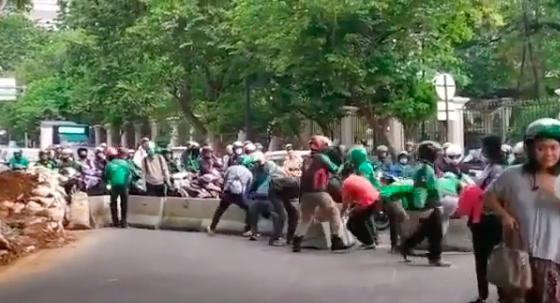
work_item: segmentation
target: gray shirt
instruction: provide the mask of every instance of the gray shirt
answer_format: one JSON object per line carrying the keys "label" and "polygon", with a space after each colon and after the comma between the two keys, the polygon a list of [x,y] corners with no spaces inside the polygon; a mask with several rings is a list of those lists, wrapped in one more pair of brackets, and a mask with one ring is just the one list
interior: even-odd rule
{"label": "gray shirt", "polygon": [[233,194],[245,194],[251,184],[253,179],[253,175],[249,169],[242,165],[234,165],[227,169],[224,175],[224,190]]}
{"label": "gray shirt", "polygon": [[521,237],[526,248],[533,257],[552,261],[560,264],[560,209],[554,201],[554,199],[560,199],[560,177],[556,177],[554,186],[555,190],[554,194],[549,193],[539,189],[534,190],[534,180],[532,175],[526,174],[523,171],[522,165],[508,167],[502,174],[487,187],[486,193],[490,192],[494,193],[499,200],[503,201],[505,206],[509,213],[515,217],[519,224]]}

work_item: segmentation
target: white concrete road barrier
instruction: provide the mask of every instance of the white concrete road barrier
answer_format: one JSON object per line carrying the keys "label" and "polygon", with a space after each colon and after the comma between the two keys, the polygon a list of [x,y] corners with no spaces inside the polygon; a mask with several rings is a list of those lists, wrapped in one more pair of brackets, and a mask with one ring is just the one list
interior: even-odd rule
{"label": "white concrete road barrier", "polygon": [[[444,235],[443,243],[442,246],[444,251],[449,251],[472,252],[472,243],[471,234],[467,224],[467,218],[450,219],[448,223],[449,225],[447,229],[444,227],[447,231]],[[415,231],[419,223],[419,221],[422,216],[421,212],[408,211],[409,219],[401,224],[400,229],[401,240],[406,238],[413,232]],[[427,242],[424,242],[418,247],[422,249],[427,249]]]}
{"label": "white concrete road barrier", "polygon": [[129,225],[133,227],[155,229],[159,229],[162,218],[165,200],[166,198],[162,197],[142,196],[136,196],[130,195],[128,203],[128,213],[127,220]]}
{"label": "white concrete road barrier", "polygon": [[109,226],[112,222],[110,210],[110,197],[105,195],[106,196],[89,196],[88,199],[90,207],[90,212],[92,227],[97,228],[101,228]]}

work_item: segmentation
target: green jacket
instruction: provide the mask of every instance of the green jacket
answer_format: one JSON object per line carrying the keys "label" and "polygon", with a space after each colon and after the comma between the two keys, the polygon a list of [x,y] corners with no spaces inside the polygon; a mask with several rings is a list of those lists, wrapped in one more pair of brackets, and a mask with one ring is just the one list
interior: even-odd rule
{"label": "green jacket", "polygon": [[28,161],[22,156],[18,157],[12,157],[9,161],[9,166],[11,169],[22,170],[27,169],[28,167]]}
{"label": "green jacket", "polygon": [[49,169],[55,169],[57,166],[56,162],[52,160],[40,160],[35,163],[35,166],[42,166]]}
{"label": "green jacket", "polygon": [[368,161],[367,152],[365,148],[359,146],[351,149],[348,154],[347,160],[351,161],[356,169],[356,173],[364,177],[370,181],[375,188],[379,190],[381,186],[377,178],[377,172],[374,168],[372,164]]}
{"label": "green jacket", "polygon": [[117,186],[126,186],[130,185],[132,172],[133,170],[129,162],[123,159],[116,158],[107,163],[105,168],[104,177],[108,184],[112,186],[112,187]]}
{"label": "green jacket", "polygon": [[435,171],[433,165],[425,162],[419,162],[415,167],[415,171],[413,180],[414,182],[414,193],[413,206],[417,208],[432,208],[440,205],[440,198],[441,198],[439,190],[437,186]]}

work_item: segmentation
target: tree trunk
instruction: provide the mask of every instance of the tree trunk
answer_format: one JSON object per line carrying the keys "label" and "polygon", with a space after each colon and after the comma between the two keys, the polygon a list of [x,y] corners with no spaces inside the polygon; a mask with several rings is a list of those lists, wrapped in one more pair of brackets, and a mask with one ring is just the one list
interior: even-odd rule
{"label": "tree trunk", "polygon": [[177,100],[185,117],[194,128],[204,136],[208,136],[208,131],[204,124],[199,118],[195,116],[190,105],[190,100],[191,99],[186,96],[181,96],[178,98],[176,97]]}

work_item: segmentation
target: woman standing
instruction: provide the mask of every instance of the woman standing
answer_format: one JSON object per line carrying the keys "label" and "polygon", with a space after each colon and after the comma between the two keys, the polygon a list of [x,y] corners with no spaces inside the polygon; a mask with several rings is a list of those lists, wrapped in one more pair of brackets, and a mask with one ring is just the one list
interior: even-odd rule
{"label": "woman standing", "polygon": [[521,247],[517,247],[528,251],[531,257],[530,261],[533,281],[533,289],[527,293],[525,303],[553,303],[560,302],[560,224],[560,120],[546,118],[534,121],[527,128],[524,140],[527,160],[525,164],[513,166],[505,170],[493,183],[488,186],[484,195],[484,202],[500,219],[507,236],[504,241],[509,242],[517,237],[521,239]]}
{"label": "woman standing", "polygon": [[[469,222],[468,224],[472,234],[473,249],[475,258],[475,266],[477,281],[478,297],[470,303],[484,302],[488,299],[489,293],[489,285],[486,278],[488,261],[490,255],[494,247],[501,242],[502,234],[502,229],[499,218],[495,216],[491,210],[485,209],[480,205],[482,201],[476,200],[476,210],[473,208],[469,213]],[[494,135],[490,135],[483,138],[482,143],[482,153],[488,162],[476,184],[483,191],[500,175],[507,163],[507,158],[501,147],[502,143],[501,137]],[[501,291],[498,292],[501,298]]]}

